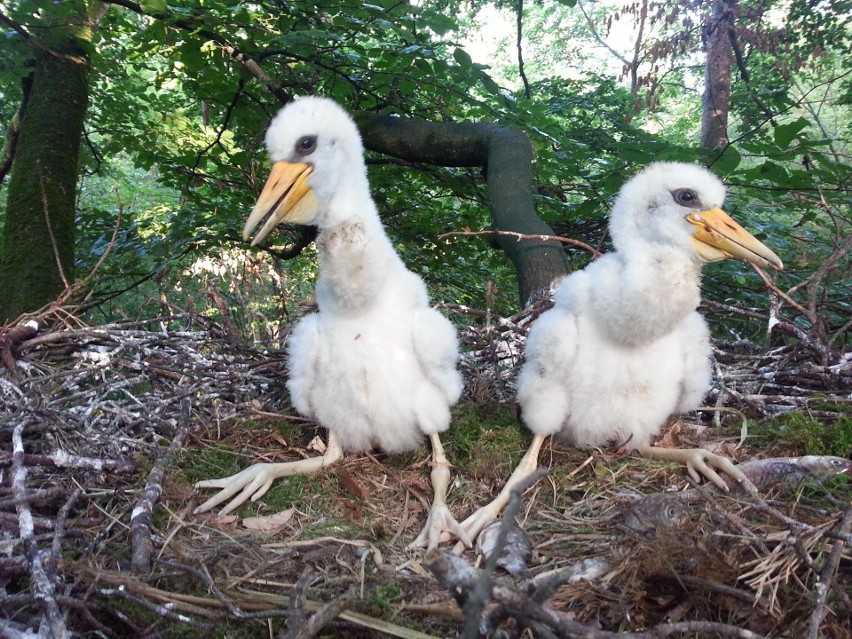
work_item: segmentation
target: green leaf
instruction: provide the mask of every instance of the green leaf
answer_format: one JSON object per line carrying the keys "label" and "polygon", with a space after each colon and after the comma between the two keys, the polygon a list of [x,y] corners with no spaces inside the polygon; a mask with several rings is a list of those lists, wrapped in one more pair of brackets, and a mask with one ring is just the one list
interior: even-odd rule
{"label": "green leaf", "polygon": [[772,161],[766,160],[763,164],[758,167],[760,176],[778,185],[785,185],[789,179],[789,175],[786,169],[781,165]]}
{"label": "green leaf", "polygon": [[454,51],[453,56],[455,60],[459,65],[464,67],[468,67],[472,66],[473,62],[471,56],[467,52],[460,48],[456,48]]}
{"label": "green leaf", "polygon": [[775,127],[774,132],[774,139],[777,146],[782,149],[787,149],[792,141],[809,123],[805,118],[801,117],[793,122]]}
{"label": "green leaf", "polygon": [[723,152],[713,163],[712,166],[713,171],[718,174],[723,176],[731,174],[739,165],[741,161],[741,157],[736,148],[729,146]]}
{"label": "green leaf", "polygon": [[141,0],[140,5],[144,13],[151,15],[166,13],[167,4],[166,0]]}

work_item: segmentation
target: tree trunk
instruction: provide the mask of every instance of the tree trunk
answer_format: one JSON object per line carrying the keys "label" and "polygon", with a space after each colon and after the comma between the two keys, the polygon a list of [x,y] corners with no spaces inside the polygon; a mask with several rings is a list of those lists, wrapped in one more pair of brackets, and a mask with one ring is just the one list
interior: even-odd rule
{"label": "tree trunk", "polygon": [[728,142],[728,116],[730,107],[731,71],[733,60],[733,48],[732,37],[737,0],[714,0],[706,30],[705,89],[702,100],[701,147],[707,149],[723,148]]}
{"label": "tree trunk", "polygon": [[[528,235],[554,235],[553,230],[538,216],[533,204],[531,180],[533,154],[529,138],[521,131],[494,125],[475,123],[440,123],[361,113],[355,116],[367,149],[409,161],[423,162],[443,166],[484,167],[493,229]],[[555,280],[567,274],[567,266],[560,242],[524,239],[519,240],[512,236],[496,235],[493,242],[506,252],[516,268],[521,305],[527,306],[550,293]]]}
{"label": "tree trunk", "polygon": [[[85,44],[91,41],[94,3],[80,0],[72,12],[67,5],[61,6],[62,19],[45,19],[46,27],[38,32],[38,40],[31,40],[32,68],[26,105],[21,117],[20,131],[9,181],[2,257],[0,255],[0,322],[10,320],[25,312],[36,310],[56,298],[74,278],[74,245],[75,205],[79,152],[88,100],[89,61]],[[98,6],[97,15],[103,10]]]}

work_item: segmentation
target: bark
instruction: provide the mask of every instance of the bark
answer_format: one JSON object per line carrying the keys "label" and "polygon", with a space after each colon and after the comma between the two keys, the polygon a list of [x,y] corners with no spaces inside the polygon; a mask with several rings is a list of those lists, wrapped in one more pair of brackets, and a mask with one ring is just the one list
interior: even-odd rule
{"label": "bark", "polygon": [[22,313],[38,309],[56,298],[74,279],[74,248],[75,202],[80,146],[88,100],[89,61],[85,44],[91,40],[91,22],[101,9],[90,10],[95,3],[80,0],[75,13],[62,8],[63,21],[48,18],[37,39],[30,39],[32,71],[25,109],[21,115],[20,130],[8,187],[7,212],[0,265],[0,322],[12,319]]}
{"label": "bark", "polygon": [[[405,160],[428,163],[441,166],[484,167],[493,229],[518,233],[525,236],[554,235],[553,230],[537,215],[532,198],[532,147],[526,134],[521,131],[495,125],[478,123],[440,123],[361,113],[355,116],[367,149]],[[560,242],[535,239],[519,239],[510,235],[495,235],[494,243],[508,255],[516,268],[520,300],[524,307],[549,294],[555,281],[567,273],[567,266]]]}
{"label": "bark", "polygon": [[702,100],[701,147],[707,149],[723,148],[728,142],[728,117],[730,106],[731,80],[731,70],[734,59],[732,35],[734,27],[734,18],[737,6],[737,0],[714,0],[706,31],[705,89]]}

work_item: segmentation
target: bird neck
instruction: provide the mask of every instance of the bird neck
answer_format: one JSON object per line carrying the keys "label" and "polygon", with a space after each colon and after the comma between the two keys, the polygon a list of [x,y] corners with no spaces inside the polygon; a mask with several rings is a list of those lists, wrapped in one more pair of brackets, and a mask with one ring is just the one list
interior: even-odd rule
{"label": "bird neck", "polygon": [[321,229],[316,241],[319,253],[319,272],[316,290],[317,301],[321,311],[330,312],[340,311],[350,315],[354,312],[367,310],[374,306],[384,288],[383,284],[399,259],[384,231],[377,214],[372,210],[362,214],[352,215],[337,225]]}
{"label": "bird neck", "polygon": [[700,265],[689,257],[675,250],[637,255],[612,254],[607,258],[612,262],[611,277],[604,278],[591,290],[592,306],[591,311],[595,315],[597,324],[602,327],[609,337],[621,343],[636,345],[653,342],[675,330],[687,316],[697,308],[700,302]]}

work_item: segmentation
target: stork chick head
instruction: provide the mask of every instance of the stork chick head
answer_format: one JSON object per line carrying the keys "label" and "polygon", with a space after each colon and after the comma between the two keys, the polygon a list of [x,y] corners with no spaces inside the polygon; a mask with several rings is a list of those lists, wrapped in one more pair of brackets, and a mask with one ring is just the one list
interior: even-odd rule
{"label": "stork chick head", "polygon": [[252,245],[259,243],[280,223],[311,224],[323,227],[336,225],[335,213],[338,209],[331,205],[336,197],[346,196],[343,192],[356,185],[366,187],[366,170],[363,159],[363,145],[357,127],[349,115],[332,100],[314,96],[299,99],[283,107],[273,119],[267,131],[265,141],[273,166],[268,180],[244,226],[243,236],[246,241],[257,227],[262,226],[252,241]]}
{"label": "stork chick head", "polygon": [[696,165],[672,162],[658,162],[650,165],[630,179],[622,188],[615,202],[609,224],[610,231],[616,250],[623,253],[647,254],[655,246],[665,246],[686,251],[699,263],[731,258],[742,259],[763,267],[779,269],[783,267],[780,259],[721,209],[725,196],[725,187],[717,177],[707,170]]}

